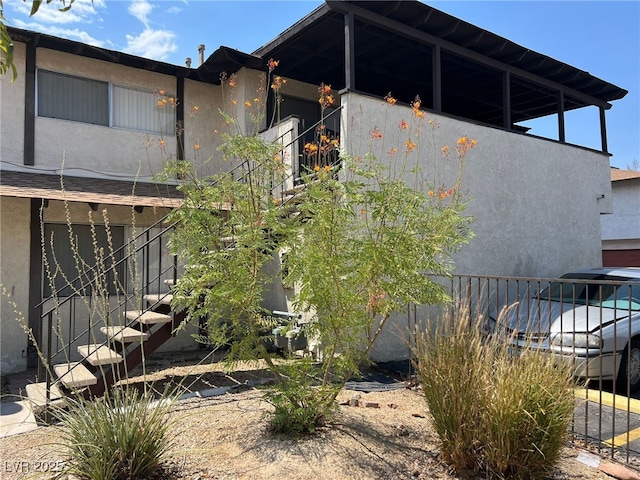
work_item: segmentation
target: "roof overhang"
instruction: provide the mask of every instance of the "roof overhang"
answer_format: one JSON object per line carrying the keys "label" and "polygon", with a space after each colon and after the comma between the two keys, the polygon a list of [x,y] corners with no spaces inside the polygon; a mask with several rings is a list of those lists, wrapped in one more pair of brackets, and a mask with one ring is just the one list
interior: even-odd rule
{"label": "roof overhang", "polygon": [[24,198],[35,198],[94,204],[120,205],[137,207],[172,208],[180,206],[182,202],[182,194],[172,185],[110,180],[84,177],[62,176],[25,172],[20,172],[1,170],[0,196]]}
{"label": "roof overhang", "polygon": [[565,111],[589,105],[610,109],[609,102],[622,98],[629,92],[579,69],[532,50],[417,1],[371,1],[329,0],[269,43],[253,52],[257,56],[279,60],[278,74],[317,85],[323,82],[338,90],[345,88],[345,26],[346,18],[353,17],[353,40],[355,90],[383,97],[390,89],[395,97],[409,103],[418,93],[428,109],[433,93],[432,84],[435,46],[440,47],[443,104],[458,115],[497,124],[502,121],[503,83],[505,71],[511,76],[513,85],[511,95],[513,122],[517,122],[557,112],[557,92],[563,92]]}
{"label": "roof overhang", "polygon": [[265,63],[261,58],[222,46],[209,56],[205,62],[196,68],[175,65],[90,45],[41,33],[10,27],[6,27],[13,41],[21,42],[35,47],[46,48],[94,59],[173,76],[211,83],[220,84],[220,74],[224,72],[228,74],[235,73],[243,67],[255,69],[266,69]]}

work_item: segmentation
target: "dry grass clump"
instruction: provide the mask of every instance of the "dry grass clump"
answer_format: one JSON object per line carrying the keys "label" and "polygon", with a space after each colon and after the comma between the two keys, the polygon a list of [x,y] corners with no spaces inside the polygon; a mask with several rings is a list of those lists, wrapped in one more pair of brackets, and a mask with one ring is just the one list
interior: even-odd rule
{"label": "dry grass clump", "polygon": [[160,471],[162,460],[171,447],[171,439],[168,434],[171,424],[166,418],[172,404],[169,395],[157,402],[151,395],[139,393],[136,389],[114,390],[100,399],[70,401],[71,405],[68,410],[60,410],[57,414],[61,424],[59,449],[69,456],[69,462],[65,463],[65,473],[73,474],[83,479],[98,480],[142,480],[150,478]]}
{"label": "dry grass clump", "polygon": [[440,439],[443,458],[459,471],[472,470],[492,478],[541,479],[550,474],[560,457],[574,408],[573,381],[570,369],[554,363],[550,357],[539,351],[526,349],[515,355],[503,337],[489,337],[480,330],[465,311],[454,316],[443,320],[418,339],[417,346],[418,372],[435,429]]}

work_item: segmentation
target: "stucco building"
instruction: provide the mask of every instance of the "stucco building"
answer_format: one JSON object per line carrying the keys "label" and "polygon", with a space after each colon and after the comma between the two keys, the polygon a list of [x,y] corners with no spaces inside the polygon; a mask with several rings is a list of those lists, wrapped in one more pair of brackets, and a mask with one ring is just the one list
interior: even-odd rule
{"label": "stucco building", "polygon": [[[341,147],[355,156],[373,129],[397,125],[411,114],[410,104],[418,94],[433,128],[414,155],[431,158],[462,135],[479,141],[466,167],[465,187],[471,200],[467,213],[474,217],[475,239],[456,256],[456,272],[489,275],[554,276],[573,269],[601,264],[600,215],[613,211],[605,119],[612,102],[626,96],[626,91],[577,68],[536,52],[418,2],[368,2],[328,1],[268,44],[249,54],[221,47],[195,67],[171,65],[29,31],[10,28],[19,78],[11,85],[9,77],[0,78],[0,174],[0,281],[4,288],[1,317],[1,366],[3,373],[22,370],[36,361],[29,340],[16,319],[19,315],[40,339],[48,322],[39,303],[51,292],[41,251],[52,235],[64,242],[67,218],[79,227],[80,244],[93,241],[89,223],[104,224],[103,209],[117,232],[116,246],[152,225],[181,200],[175,186],[152,181],[168,157],[202,161],[202,168],[213,172],[227,168],[218,149],[220,131],[226,127],[220,109],[236,114],[241,130],[248,131],[254,126],[245,104],[254,101],[255,88],[270,58],[280,61],[276,73],[285,78],[279,123],[267,129],[267,119],[273,118],[273,102],[267,101],[260,133],[282,142],[291,171],[300,173],[301,134],[320,119],[317,85],[330,84],[337,100],[329,127],[340,134]],[[566,143],[564,123],[566,111],[586,107],[597,108],[602,148],[594,149]],[[402,339],[392,332],[373,353],[375,359],[389,359],[406,354]],[[558,126],[554,139],[536,136],[527,122],[548,117]],[[160,271],[168,262],[161,242],[152,253],[137,252],[138,257]],[[220,82],[222,73],[238,75],[234,103],[230,103]],[[399,101],[391,110],[383,99],[389,91]],[[154,278],[160,288],[168,274],[160,272]],[[186,343],[173,338],[173,348],[186,348]]]}
{"label": "stucco building", "polygon": [[602,232],[603,266],[613,267],[640,266],[640,172],[635,171],[612,168],[611,173],[613,214],[601,216]]}

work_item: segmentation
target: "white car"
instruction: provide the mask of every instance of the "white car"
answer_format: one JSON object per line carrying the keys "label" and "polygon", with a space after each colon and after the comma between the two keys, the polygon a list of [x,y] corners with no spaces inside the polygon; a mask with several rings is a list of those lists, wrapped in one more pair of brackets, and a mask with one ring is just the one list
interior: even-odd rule
{"label": "white car", "polygon": [[527,347],[542,349],[557,356],[559,360],[571,361],[575,368],[575,376],[590,380],[616,380],[617,391],[640,391],[640,268],[595,268],[568,273],[559,280],[551,282],[546,288],[504,309],[495,321],[495,329],[509,335],[515,352]]}

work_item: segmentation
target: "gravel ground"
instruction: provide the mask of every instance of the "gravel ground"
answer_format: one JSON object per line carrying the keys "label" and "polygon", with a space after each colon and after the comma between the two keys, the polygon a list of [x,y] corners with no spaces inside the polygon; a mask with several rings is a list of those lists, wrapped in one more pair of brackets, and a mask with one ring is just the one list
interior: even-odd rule
{"label": "gravel ground", "polygon": [[[235,385],[242,386],[220,396],[186,399],[177,402],[170,415],[173,445],[156,480],[227,480],[236,479],[341,480],[464,479],[477,478],[465,472],[454,473],[439,459],[437,438],[431,426],[426,405],[418,387],[402,388],[395,390],[369,393],[344,390],[340,395],[341,409],[334,422],[311,436],[298,439],[286,438],[269,433],[264,415],[272,408],[262,400],[261,390],[247,387],[265,376],[265,372],[259,368],[248,368],[227,376],[220,365],[200,366],[201,371],[185,370],[183,366],[165,366],[146,376],[158,387],[185,377],[197,380],[192,389],[213,388]],[[51,471],[68,460],[58,444],[58,428],[50,425],[29,433],[0,439],[0,477],[4,480],[35,478],[51,479],[58,478]],[[568,446],[563,452],[563,457],[551,480],[602,480],[612,478],[598,469],[578,461],[579,450]],[[359,395],[357,407],[348,403]]]}

